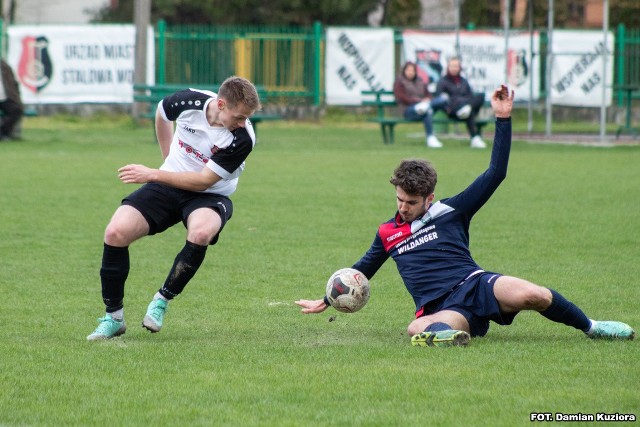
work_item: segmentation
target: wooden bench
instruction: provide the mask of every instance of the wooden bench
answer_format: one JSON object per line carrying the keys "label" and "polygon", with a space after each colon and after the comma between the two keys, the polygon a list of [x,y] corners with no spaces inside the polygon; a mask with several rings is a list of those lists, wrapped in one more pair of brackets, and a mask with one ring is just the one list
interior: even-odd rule
{"label": "wooden bench", "polygon": [[[140,84],[134,84],[133,89],[133,101],[146,104],[148,105],[148,110],[137,118],[155,119],[156,106],[160,100],[167,96],[184,89],[197,86],[170,84],[154,85]],[[257,136],[257,127],[258,123],[265,121],[282,120],[282,116],[275,114],[268,114],[259,112],[250,117],[250,120],[253,125],[254,131]],[[220,85],[211,85],[206,87],[206,90],[217,91]],[[264,91],[257,88],[261,101],[264,101]]]}
{"label": "wooden bench", "polygon": [[[408,120],[403,117],[391,116],[387,116],[385,110],[390,107],[399,107],[392,91],[363,91],[362,95],[366,98],[361,105],[375,107],[376,111],[376,117],[368,117],[367,121],[380,124],[382,136],[384,144],[394,144],[394,130],[396,125],[406,123],[417,123],[417,121]],[[449,125],[464,122],[449,117],[445,112],[439,110],[434,115],[431,123],[445,126],[448,133]],[[478,129],[479,135],[481,135],[483,127],[487,125],[490,121],[486,119],[478,119],[477,117],[475,122]]]}

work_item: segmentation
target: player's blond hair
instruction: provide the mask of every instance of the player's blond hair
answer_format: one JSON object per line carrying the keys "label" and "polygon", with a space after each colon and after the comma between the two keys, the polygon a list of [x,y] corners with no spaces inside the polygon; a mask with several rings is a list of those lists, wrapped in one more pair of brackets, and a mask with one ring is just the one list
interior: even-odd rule
{"label": "player's blond hair", "polygon": [[225,100],[230,108],[234,108],[241,104],[243,104],[250,109],[254,111],[260,110],[262,106],[255,86],[248,80],[244,78],[236,76],[229,77],[223,82],[218,91],[218,97]]}

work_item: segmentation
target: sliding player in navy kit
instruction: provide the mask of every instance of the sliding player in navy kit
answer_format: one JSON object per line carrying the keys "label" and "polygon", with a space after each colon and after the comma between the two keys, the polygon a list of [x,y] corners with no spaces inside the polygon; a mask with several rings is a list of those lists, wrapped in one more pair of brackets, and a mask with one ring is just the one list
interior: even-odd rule
{"label": "sliding player in navy kit", "polygon": [[86,338],[90,340],[108,339],[125,333],[126,327],[123,308],[124,288],[129,269],[129,245],[144,236],[160,233],[180,222],[187,228],[186,244],[176,257],[164,284],[154,296],[143,319],[143,327],[153,332],[160,331],[169,301],[179,295],[203,262],[207,248],[217,242],[219,234],[232,215],[233,206],[229,196],[235,191],[239,177],[245,166],[245,161],[255,145],[255,133],[248,118],[261,106],[254,84],[245,79],[233,76],[223,82],[217,94],[209,91],[192,89],[180,91],[163,99],[158,105],[155,122],[157,138],[164,162],[158,170],[141,165],[127,165],[119,169],[119,179],[125,183],[145,184],[124,199],[106,227],[101,271],[102,297],[107,310],[95,331]]}
{"label": "sliding player in navy kit", "polygon": [[[422,160],[403,160],[395,171],[390,182],[395,186],[398,210],[394,218],[381,225],[369,250],[353,267],[370,279],[389,257],[393,258],[405,285],[416,305],[416,318],[409,325],[407,331],[414,346],[463,346],[468,344],[471,336],[483,336],[487,333],[490,320],[502,325],[510,325],[518,312],[524,310],[535,310],[550,320],[568,325],[580,330],[592,338],[633,339],[634,330],[622,322],[590,320],[580,309],[557,292],[521,279],[483,270],[472,258],[469,249],[469,225],[474,215],[488,200],[506,176],[511,144],[511,113],[514,94],[504,86],[494,92],[491,101],[496,120],[496,131],[489,168],[467,188],[456,196],[434,202],[437,174],[429,162]],[[327,298],[318,300],[296,300],[303,313],[320,313],[329,306]]]}

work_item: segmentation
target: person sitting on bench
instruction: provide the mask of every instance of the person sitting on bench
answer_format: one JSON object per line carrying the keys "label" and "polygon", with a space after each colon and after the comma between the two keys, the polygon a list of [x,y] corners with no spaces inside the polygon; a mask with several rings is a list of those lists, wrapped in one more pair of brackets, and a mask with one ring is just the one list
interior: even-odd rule
{"label": "person sitting on bench", "polygon": [[445,110],[450,118],[462,121],[465,121],[467,129],[471,137],[470,146],[473,148],[486,148],[486,144],[480,136],[478,128],[475,122],[480,109],[484,102],[484,93],[474,93],[468,81],[460,75],[462,69],[459,57],[452,57],[448,61],[446,74],[438,81],[434,96],[438,97],[443,95],[449,99]]}
{"label": "person sitting on bench", "polygon": [[401,111],[400,112],[405,119],[413,121],[423,121],[426,134],[426,146],[432,148],[440,148],[443,144],[434,136],[432,118],[434,110],[445,107],[446,102],[446,98],[442,97],[433,97],[429,91],[426,82],[418,76],[416,63],[410,62],[406,62],[403,67],[394,84],[394,95]]}

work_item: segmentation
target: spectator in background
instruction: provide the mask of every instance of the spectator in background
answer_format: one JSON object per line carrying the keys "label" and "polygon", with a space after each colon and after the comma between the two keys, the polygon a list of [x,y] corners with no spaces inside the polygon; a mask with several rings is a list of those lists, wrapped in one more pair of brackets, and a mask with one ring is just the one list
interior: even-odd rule
{"label": "spectator in background", "polygon": [[432,120],[433,112],[439,108],[443,108],[446,103],[446,98],[442,97],[438,98],[434,98],[428,90],[427,83],[420,78],[417,73],[416,64],[412,62],[406,62],[403,67],[394,84],[394,92],[395,98],[401,109],[401,113],[405,119],[413,121],[423,121],[426,134],[426,145],[431,148],[439,148],[443,146],[434,134]]}
{"label": "spectator in background", "polygon": [[480,93],[474,93],[466,79],[460,75],[462,69],[460,59],[456,57],[451,57],[448,62],[446,74],[438,81],[435,93],[436,97],[443,96],[448,97],[448,103],[445,109],[450,118],[467,122],[466,126],[471,138],[470,144],[472,148],[486,148],[486,144],[480,136],[475,121],[480,109],[484,102],[484,94]]}
{"label": "spectator in background", "polygon": [[2,113],[2,118],[0,128],[0,140],[17,139],[14,132],[22,117],[23,111],[23,106],[20,95],[19,86],[15,78],[13,71],[8,63],[4,59],[0,59],[0,69],[1,73],[0,90],[0,110]]}

